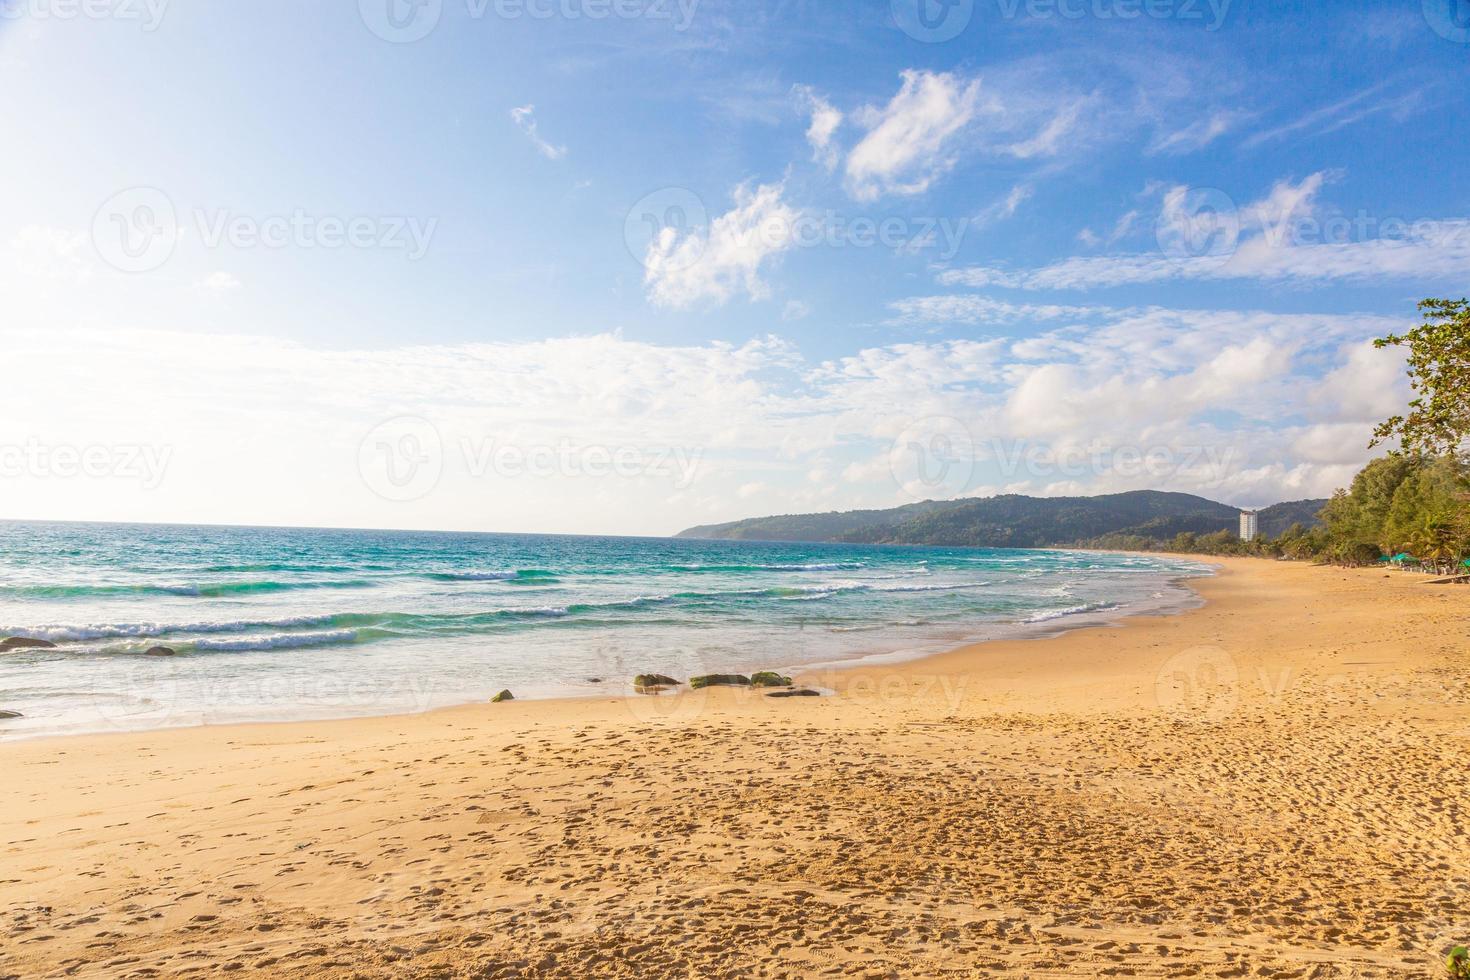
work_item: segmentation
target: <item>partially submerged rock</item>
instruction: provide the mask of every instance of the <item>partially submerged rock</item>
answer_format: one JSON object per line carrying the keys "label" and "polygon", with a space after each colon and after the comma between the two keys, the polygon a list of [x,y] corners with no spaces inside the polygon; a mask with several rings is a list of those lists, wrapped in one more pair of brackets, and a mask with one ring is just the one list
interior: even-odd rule
{"label": "partially submerged rock", "polygon": [[817,690],[804,689],[796,689],[780,690],[768,692],[766,696],[776,698],[801,697],[816,697],[821,696]]}
{"label": "partially submerged rock", "polygon": [[750,678],[743,675],[733,674],[713,674],[691,677],[689,684],[692,689],[699,689],[710,686],[750,686],[752,682]]}
{"label": "partially submerged rock", "polygon": [[24,717],[20,712],[5,710],[0,710],[0,720],[16,719]]}
{"label": "partially submerged rock", "polygon": [[491,703],[499,703],[514,700],[514,695],[507,688],[498,693],[491,699]]}
{"label": "partially submerged rock", "polygon": [[171,657],[176,655],[176,650],[162,645],[152,647],[145,651],[145,656],[162,657]]}
{"label": "partially submerged rock", "polygon": [[753,687],[790,687],[792,683],[792,678],[784,676],[772,671],[761,671],[753,674],[749,680]]}
{"label": "partially submerged rock", "polygon": [[640,674],[635,677],[633,682],[635,689],[640,693],[657,693],[665,689],[678,686],[680,682],[673,678],[659,674]]}
{"label": "partially submerged rock", "polygon": [[56,644],[50,641],[27,637],[13,636],[0,641],[0,651],[29,648],[46,649],[55,648]]}

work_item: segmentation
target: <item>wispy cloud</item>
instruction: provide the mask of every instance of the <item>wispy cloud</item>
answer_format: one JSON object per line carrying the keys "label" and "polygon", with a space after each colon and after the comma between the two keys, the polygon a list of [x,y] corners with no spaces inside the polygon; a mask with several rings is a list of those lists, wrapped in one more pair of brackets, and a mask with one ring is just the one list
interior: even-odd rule
{"label": "wispy cloud", "polygon": [[884,107],[866,106],[854,117],[868,132],[850,152],[845,166],[848,189],[857,200],[871,201],[885,195],[916,195],[925,191],[957,162],[951,141],[974,116],[979,93],[979,81],[965,81],[952,74],[910,70],[903,72],[900,90]]}
{"label": "wispy cloud", "polygon": [[1383,95],[1392,83],[1382,82],[1280,125],[1254,133],[1241,142],[1244,149],[1252,149],[1269,142],[1297,134],[1324,135],[1376,115],[1390,113],[1399,116],[1408,114],[1422,103],[1422,92],[1417,88],[1394,95]]}
{"label": "wispy cloud", "polygon": [[977,227],[982,228],[1014,216],[1024,202],[1030,199],[1034,193],[1034,188],[1028,184],[1017,184],[1010,189],[1005,196],[982,209],[975,217],[972,224]]}
{"label": "wispy cloud", "polygon": [[[1161,247],[1157,251],[1105,256],[1075,256],[1036,269],[1018,270],[981,266],[941,271],[937,280],[944,285],[1030,289],[1079,289],[1180,280],[1256,280],[1268,282],[1400,281],[1463,281],[1470,273],[1470,219],[1363,222],[1377,233],[1353,240],[1334,240],[1330,228],[1354,226],[1322,215],[1316,200],[1327,176],[1320,172],[1298,182],[1278,181],[1266,196],[1234,211],[1218,214],[1195,211],[1190,188],[1174,187],[1164,193],[1155,230]],[[1194,255],[1182,244],[1201,235],[1201,228],[1220,232],[1225,249]]]}
{"label": "wispy cloud", "polygon": [[834,136],[844,117],[843,113],[808,86],[798,86],[795,91],[805,111],[810,112],[810,122],[806,132],[806,137],[812,149],[812,159],[830,172],[836,168],[839,158],[839,150],[834,141]]}
{"label": "wispy cloud", "polygon": [[1057,155],[1061,150],[1064,140],[1074,132],[1086,105],[1082,100],[1061,107],[1044,125],[1038,132],[1028,138],[1011,144],[1005,148],[1010,155],[1023,160]]}
{"label": "wispy cloud", "polygon": [[800,212],[783,200],[783,187],[779,183],[753,187],[744,184],[734,190],[734,207],[711,221],[708,230],[692,230],[682,235],[674,227],[664,228],[650,243],[644,260],[649,299],[656,305],[674,309],[688,309],[701,304],[720,304],[743,292],[751,299],[765,299],[770,291],[760,275],[763,265],[793,245],[793,232]]}
{"label": "wispy cloud", "polygon": [[534,116],[534,104],[527,105],[510,109],[510,116],[541,154],[551,160],[563,159],[567,151],[565,146],[551,143],[540,135],[538,123]]}
{"label": "wispy cloud", "polygon": [[1150,155],[1183,155],[1202,149],[1250,119],[1252,114],[1243,111],[1229,110],[1219,110],[1200,118],[1181,128],[1156,136],[1144,151]]}

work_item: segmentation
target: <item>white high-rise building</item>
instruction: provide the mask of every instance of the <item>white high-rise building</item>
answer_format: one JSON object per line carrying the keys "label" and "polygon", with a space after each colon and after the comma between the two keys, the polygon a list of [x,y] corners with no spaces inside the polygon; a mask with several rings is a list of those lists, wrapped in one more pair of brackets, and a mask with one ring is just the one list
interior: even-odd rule
{"label": "white high-rise building", "polygon": [[1253,511],[1241,511],[1239,519],[1239,535],[1242,541],[1252,541],[1258,534],[1258,520],[1257,513]]}

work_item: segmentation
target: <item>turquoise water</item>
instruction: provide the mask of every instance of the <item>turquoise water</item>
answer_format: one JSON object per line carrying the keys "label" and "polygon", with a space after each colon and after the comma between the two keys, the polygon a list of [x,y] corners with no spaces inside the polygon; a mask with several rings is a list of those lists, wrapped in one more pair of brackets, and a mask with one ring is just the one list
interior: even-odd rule
{"label": "turquoise water", "polygon": [[[486,698],[504,687],[523,697],[627,693],[630,677],[646,670],[672,674],[790,668],[882,656],[915,656],[963,641],[1073,625],[1189,602],[1174,579],[1206,573],[1194,562],[1089,553],[518,535],[118,525],[0,523],[0,634],[52,639],[58,648],[0,653],[0,708],[23,712],[24,718],[0,722],[0,737],[260,720],[408,712]],[[173,658],[144,655],[159,644],[177,651]]]}

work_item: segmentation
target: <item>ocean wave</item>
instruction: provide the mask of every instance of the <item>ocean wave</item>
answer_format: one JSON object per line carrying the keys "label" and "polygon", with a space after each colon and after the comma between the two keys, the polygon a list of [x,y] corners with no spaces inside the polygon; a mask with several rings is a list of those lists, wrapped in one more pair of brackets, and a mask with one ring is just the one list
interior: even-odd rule
{"label": "ocean wave", "polygon": [[474,570],[426,573],[424,577],[438,581],[506,581],[557,582],[556,573],[542,569],[519,569],[515,570]]}
{"label": "ocean wave", "polygon": [[877,586],[872,587],[872,591],[884,593],[915,593],[957,591],[987,587],[993,583],[987,581],[982,582],[948,584],[944,585]]}
{"label": "ocean wave", "polygon": [[217,652],[243,652],[334,645],[358,642],[360,632],[350,629],[321,632],[297,633],[279,633],[260,636],[212,640],[198,640],[188,645],[188,649]]}
{"label": "ocean wave", "polygon": [[345,579],[347,580],[257,581],[210,583],[154,584],[58,585],[0,586],[0,594],[26,598],[53,598],[57,599],[120,596],[164,596],[218,598],[232,596],[309,589],[337,589],[370,588],[379,583],[366,579]]}
{"label": "ocean wave", "polygon": [[866,567],[863,562],[829,562],[828,563],[782,564],[709,565],[696,564],[667,566],[672,570],[700,573],[709,572],[723,572],[727,573],[769,571],[825,571],[854,570]]}
{"label": "ocean wave", "polygon": [[341,625],[347,620],[359,618],[365,623],[383,618],[350,614],[346,616],[327,615],[290,617],[266,620],[211,621],[188,623],[141,622],[137,623],[74,625],[56,624],[33,627],[0,627],[0,634],[22,634],[55,642],[82,641],[106,639],[147,638],[178,634],[217,633],[236,633],[256,629],[286,629]]}
{"label": "ocean wave", "polygon": [[1117,603],[1109,602],[1091,602],[1062,609],[1048,610],[1037,613],[1027,618],[1024,622],[1031,624],[1045,622],[1065,617],[1084,613],[1117,609]]}

